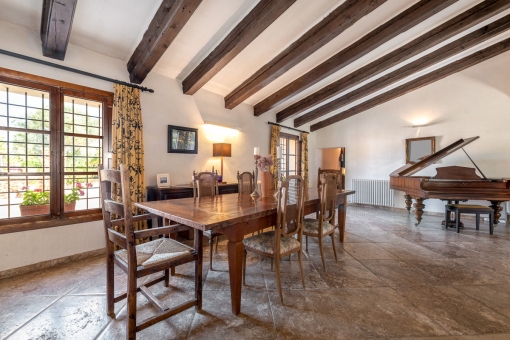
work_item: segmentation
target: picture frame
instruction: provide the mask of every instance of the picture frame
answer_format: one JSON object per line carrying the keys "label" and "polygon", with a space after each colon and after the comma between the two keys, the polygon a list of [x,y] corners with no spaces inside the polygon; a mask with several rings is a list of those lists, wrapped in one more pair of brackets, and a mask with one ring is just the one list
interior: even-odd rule
{"label": "picture frame", "polygon": [[198,154],[198,129],[178,126],[168,125],[168,153]]}
{"label": "picture frame", "polygon": [[170,178],[169,174],[157,174],[157,187],[160,188],[170,187]]}
{"label": "picture frame", "polygon": [[406,139],[406,164],[413,163],[413,164],[421,158],[435,153],[435,137],[423,137],[421,138],[414,138]]}

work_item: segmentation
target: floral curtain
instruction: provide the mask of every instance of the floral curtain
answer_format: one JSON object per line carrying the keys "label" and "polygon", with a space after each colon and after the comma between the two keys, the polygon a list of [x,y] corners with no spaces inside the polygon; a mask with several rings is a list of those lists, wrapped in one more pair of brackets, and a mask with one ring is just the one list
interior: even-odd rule
{"label": "floral curtain", "polygon": [[280,133],[281,128],[280,127],[275,125],[271,125],[270,148],[270,155],[272,156],[273,164],[270,168],[270,171],[272,175],[273,179],[273,188],[276,189],[278,184],[277,172],[278,170],[277,165],[278,167],[277,160],[277,151],[276,147],[279,145]]}
{"label": "floral curtain", "polygon": [[[143,202],[145,198],[144,167],[144,155],[142,125],[142,116],[140,100],[140,90],[120,84],[114,84],[114,96],[112,118],[112,168],[119,169],[121,164],[128,165],[129,169],[131,198],[133,203],[133,215],[142,214],[145,212],[134,206],[134,202]],[[135,230],[147,229],[147,223],[145,221],[135,223]],[[120,199],[120,190],[117,193]]]}
{"label": "floral curtain", "polygon": [[301,134],[301,141],[302,139],[301,148],[302,146],[301,155],[301,174],[304,180],[305,189],[309,187],[308,164],[308,134],[303,132]]}

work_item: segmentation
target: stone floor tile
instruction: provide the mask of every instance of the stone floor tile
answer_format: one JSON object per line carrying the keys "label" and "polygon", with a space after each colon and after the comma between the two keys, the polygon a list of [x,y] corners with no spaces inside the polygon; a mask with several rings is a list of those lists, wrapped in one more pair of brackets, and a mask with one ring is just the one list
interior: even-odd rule
{"label": "stone floor tile", "polygon": [[270,291],[269,295],[275,323],[278,334],[278,339],[362,339],[367,337],[356,324],[354,318],[341,307],[336,294],[327,291],[293,290],[283,290],[283,296],[284,302],[282,305],[278,291]]}
{"label": "stone floor tile", "polygon": [[91,296],[64,296],[15,332],[9,339],[84,339],[95,339],[98,334],[106,327],[111,320],[106,313],[106,301],[105,296]]}
{"label": "stone floor tile", "polygon": [[383,287],[387,285],[357,260],[341,260],[337,262],[333,261],[326,261],[326,272],[323,268],[322,263],[318,260],[313,262],[316,269],[322,278],[330,288],[343,288],[347,287],[354,288]]}
{"label": "stone floor tile", "polygon": [[[281,261],[281,262],[280,270],[281,272],[281,281],[282,289],[296,289],[303,290],[299,261],[289,261],[285,259]],[[303,261],[303,265],[305,281],[305,289],[328,289],[328,285],[319,274],[311,261]],[[271,271],[271,262],[266,260],[262,262],[262,266],[264,273],[264,278],[266,286],[266,289],[271,290],[277,289],[277,284],[275,266]]]}
{"label": "stone floor tile", "polygon": [[383,248],[399,258],[404,260],[409,259],[445,259],[446,257],[440,254],[434,252],[418,244],[409,241],[403,240],[402,242],[382,243],[378,243],[377,245]]}
{"label": "stone floor tile", "polygon": [[435,287],[422,287],[418,289],[403,287],[399,288],[398,292],[414,305],[440,325],[451,335],[461,335],[491,333],[508,332],[510,329],[510,319],[473,299],[458,290],[458,287],[440,286]]}
{"label": "stone floor tile", "polygon": [[473,243],[453,242],[417,242],[416,244],[428,249],[433,252],[437,253],[447,258],[475,258],[480,257],[480,253],[472,250]]}
{"label": "stone floor tile", "polygon": [[349,288],[336,290],[334,293],[341,305],[365,333],[367,337],[389,338],[394,337],[443,336],[448,334],[443,328],[401,296],[392,289],[383,287],[384,288],[367,288],[353,289]]}
{"label": "stone floor tile", "polygon": [[276,339],[276,330],[275,330],[267,291],[263,290],[243,289],[242,296],[242,308],[241,312],[238,316],[234,316],[231,311],[230,293],[225,291],[204,291],[203,300],[203,310],[195,314],[189,334],[189,339],[206,339],[211,340],[218,339],[222,340],[229,339],[254,339],[258,340],[269,339]]}
{"label": "stone floor tile", "polygon": [[[215,261],[213,265],[214,270],[207,273],[204,285],[204,290],[217,290],[230,291],[230,280],[228,262],[224,261]],[[246,286],[253,289],[266,289],[263,272],[261,265],[261,259],[257,256],[248,255],[246,273]],[[269,261],[267,258],[265,261]]]}
{"label": "stone floor tile", "polygon": [[408,262],[401,260],[360,260],[361,264],[363,265],[387,285],[391,287],[399,287],[406,286],[417,287],[427,285],[437,285],[441,282],[428,273],[423,271],[418,267]]}
{"label": "stone floor tile", "polygon": [[354,244],[345,244],[342,248],[346,251],[354,258],[358,260],[367,259],[397,259],[397,257],[389,252],[383,248],[374,243],[358,243]]}
{"label": "stone floor tile", "polygon": [[509,283],[504,285],[496,285],[474,286],[466,286],[457,287],[455,288],[474,299],[484,304],[494,310],[510,318],[510,287]]}
{"label": "stone floor tile", "polygon": [[0,298],[0,339],[5,339],[8,335],[12,333],[53,303],[58,300],[58,297],[52,296],[24,296],[19,297]]}

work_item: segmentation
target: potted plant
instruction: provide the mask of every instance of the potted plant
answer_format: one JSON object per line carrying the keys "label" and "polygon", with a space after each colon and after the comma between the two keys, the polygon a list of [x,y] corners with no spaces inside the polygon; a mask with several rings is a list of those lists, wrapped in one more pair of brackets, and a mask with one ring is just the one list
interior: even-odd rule
{"label": "potted plant", "polygon": [[[50,192],[37,188],[31,191],[29,187],[24,186],[21,190],[26,190],[23,195],[22,202],[19,204],[21,216],[26,216],[46,214],[50,214]],[[76,202],[82,196],[84,196],[84,188],[83,183],[77,182],[75,186],[72,188],[70,193],[64,195],[64,211],[71,211],[75,210]],[[92,183],[86,183],[85,187],[90,188],[92,187]]]}

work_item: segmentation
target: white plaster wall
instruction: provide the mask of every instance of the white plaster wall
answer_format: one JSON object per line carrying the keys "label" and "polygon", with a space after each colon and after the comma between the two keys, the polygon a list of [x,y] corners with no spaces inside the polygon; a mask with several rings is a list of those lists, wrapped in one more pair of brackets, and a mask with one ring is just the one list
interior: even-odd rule
{"label": "white plaster wall", "polygon": [[[508,127],[510,120],[510,51],[432,84],[323,129],[316,132],[317,147],[346,147],[346,187],[351,188],[351,179],[389,179],[389,174],[405,164],[405,138],[436,136],[436,151],[461,138],[476,136],[481,138],[466,146],[466,150],[488,178],[510,177],[510,153],[508,149],[510,138]],[[435,175],[435,167],[455,165],[474,167],[461,150],[416,175]],[[426,211],[444,212],[444,202],[437,200],[425,200]],[[405,207],[403,193],[396,192],[395,202],[398,207]],[[430,124],[421,128],[410,128],[417,124]]]}
{"label": "white plaster wall", "polygon": [[[232,144],[232,157],[224,159],[224,181],[235,182],[237,170],[244,171],[253,169],[253,147],[258,146],[263,153],[269,153],[270,128],[267,124],[268,119],[274,121],[274,117],[254,117],[252,107],[243,104],[230,111],[224,108],[223,97],[207,91],[201,90],[193,96],[182,95],[181,84],[174,80],[152,72],[143,83],[144,86],[155,89],[155,94],[144,92],[141,96],[144,130],[146,185],[155,185],[157,173],[169,173],[173,184],[189,183],[192,171],[208,170],[213,166],[219,170],[221,160],[212,157],[212,142],[224,142]],[[101,222],[93,222],[11,234],[0,235],[0,271],[98,249],[104,248],[104,236]],[[125,61],[115,59],[69,44],[64,65],[86,71],[125,81],[129,81]],[[0,54],[0,66],[11,69],[113,92],[112,84],[99,80],[6,56]],[[57,63],[63,63],[42,56],[38,32],[33,31],[0,21],[0,48]],[[199,146],[197,155],[167,154],[167,125],[175,125],[199,128]],[[231,131],[218,129],[212,131],[202,123],[206,120],[241,127],[241,132],[230,136]],[[311,185],[315,185],[315,153],[315,140],[312,134],[309,138],[309,164]]]}

